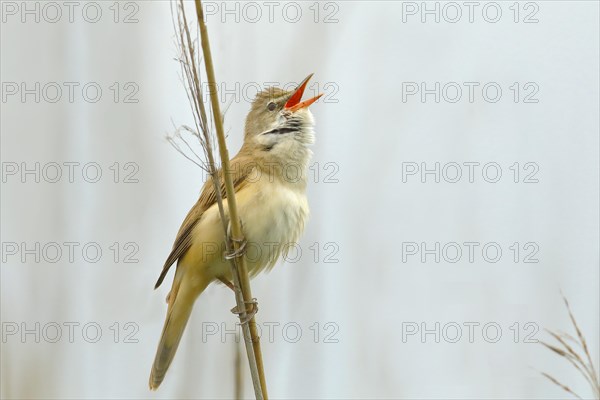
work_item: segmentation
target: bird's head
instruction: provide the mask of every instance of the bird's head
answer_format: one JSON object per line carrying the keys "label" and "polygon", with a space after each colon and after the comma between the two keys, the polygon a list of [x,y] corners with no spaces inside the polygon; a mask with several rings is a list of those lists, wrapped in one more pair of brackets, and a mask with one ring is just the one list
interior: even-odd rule
{"label": "bird's head", "polygon": [[306,147],[314,142],[314,135],[313,131],[314,121],[308,107],[322,96],[322,94],[302,102],[302,96],[312,75],[311,74],[302,81],[295,90],[287,91],[277,88],[268,88],[258,93],[252,104],[251,109],[246,119],[245,134],[245,143],[258,150],[277,157],[286,158],[304,150],[308,151]]}

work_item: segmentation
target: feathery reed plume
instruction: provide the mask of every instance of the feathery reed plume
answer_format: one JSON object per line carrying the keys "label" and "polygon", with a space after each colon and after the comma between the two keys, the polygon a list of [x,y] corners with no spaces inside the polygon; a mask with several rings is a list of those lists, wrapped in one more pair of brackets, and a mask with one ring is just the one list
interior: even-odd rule
{"label": "feathery reed plume", "polygon": [[[600,382],[591,357],[589,351],[586,340],[581,331],[574,317],[568,301],[565,296],[561,293],[572,324],[576,331],[577,339],[567,333],[545,330],[559,343],[555,345],[540,341],[541,344],[554,353],[567,360],[586,380],[591,386],[594,398],[600,399]],[[553,383],[577,398],[582,398],[568,387],[549,374],[542,372],[541,374]]]}
{"label": "feathery reed plume", "polygon": [[[238,216],[229,163],[229,158],[223,128],[223,118],[220,109],[206,27],[203,20],[202,4],[197,0],[195,4],[210,95],[212,119],[208,119],[202,91],[199,68],[201,64],[200,55],[191,34],[186,15],[183,0],[179,0],[172,9],[177,45],[180,52],[178,59],[182,73],[182,79],[191,108],[194,121],[194,127],[184,125],[177,129],[173,135],[166,138],[178,152],[208,173],[214,185],[216,198],[224,232],[228,232],[219,172],[215,164],[212,126],[208,125],[214,121],[223,172],[223,177],[230,219],[231,237],[225,237],[226,251],[230,256],[234,289],[238,313],[242,328],[256,399],[267,399],[266,385],[259,339],[254,316],[249,314],[246,309],[248,304],[253,302],[245,259],[243,252],[243,236]],[[196,151],[194,142],[199,143],[203,154]]]}

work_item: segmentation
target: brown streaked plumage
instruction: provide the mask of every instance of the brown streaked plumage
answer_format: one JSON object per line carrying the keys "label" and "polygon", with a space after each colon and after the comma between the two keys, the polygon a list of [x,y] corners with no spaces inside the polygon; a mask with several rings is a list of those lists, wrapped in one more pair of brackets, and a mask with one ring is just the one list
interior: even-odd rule
{"label": "brown streaked plumage", "polygon": [[[185,218],[178,232],[171,252],[167,258],[162,271],[155,285],[155,289],[160,286],[172,264],[180,258],[189,248],[192,242],[192,232],[194,227],[201,217],[204,212],[216,203],[216,195],[214,186],[211,176],[202,188],[200,198],[194,205]],[[247,158],[240,154],[230,161],[233,173],[234,190],[240,191],[246,184],[245,179],[249,171],[246,169],[252,160],[248,157]],[[223,178],[223,171],[219,169],[219,180],[221,187],[221,194],[224,200],[226,195]]]}

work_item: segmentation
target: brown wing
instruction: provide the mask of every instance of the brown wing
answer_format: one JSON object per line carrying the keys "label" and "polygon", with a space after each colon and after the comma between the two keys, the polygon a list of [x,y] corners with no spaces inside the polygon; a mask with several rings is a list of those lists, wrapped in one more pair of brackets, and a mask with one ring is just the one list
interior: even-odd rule
{"label": "brown wing", "polygon": [[[172,249],[164,265],[161,273],[155,285],[155,289],[160,286],[173,263],[185,254],[192,244],[192,231],[200,219],[204,212],[216,203],[216,194],[214,185],[211,177],[208,178],[202,189],[201,194],[199,199],[189,212],[183,222],[179,230]],[[251,160],[244,156],[238,155],[230,163],[233,174],[233,180],[234,188],[236,192],[243,188],[247,183],[246,179],[250,174],[254,167]],[[226,198],[223,176],[223,171],[219,169],[219,178],[222,197]]]}

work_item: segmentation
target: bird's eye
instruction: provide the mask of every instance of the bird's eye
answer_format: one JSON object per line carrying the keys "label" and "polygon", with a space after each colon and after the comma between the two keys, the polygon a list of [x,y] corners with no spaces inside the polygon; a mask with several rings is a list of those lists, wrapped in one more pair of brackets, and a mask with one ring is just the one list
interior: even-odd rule
{"label": "bird's eye", "polygon": [[269,102],[267,106],[268,110],[270,111],[274,111],[276,107],[276,104],[273,102]]}

